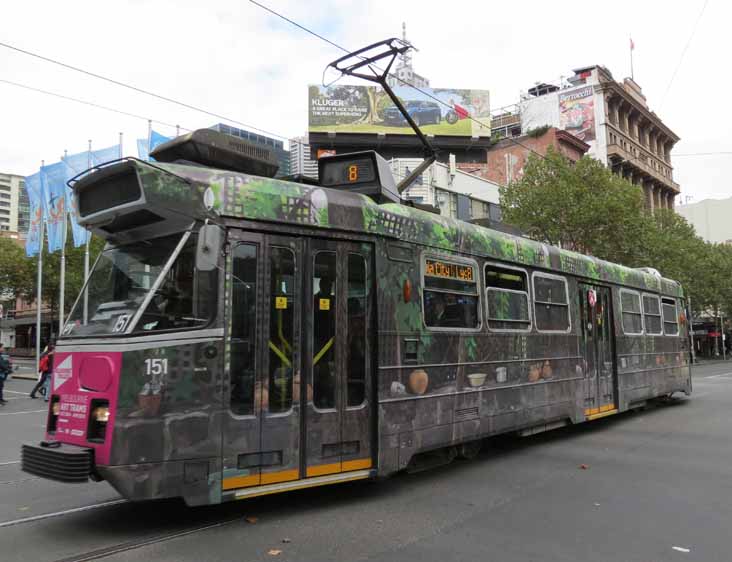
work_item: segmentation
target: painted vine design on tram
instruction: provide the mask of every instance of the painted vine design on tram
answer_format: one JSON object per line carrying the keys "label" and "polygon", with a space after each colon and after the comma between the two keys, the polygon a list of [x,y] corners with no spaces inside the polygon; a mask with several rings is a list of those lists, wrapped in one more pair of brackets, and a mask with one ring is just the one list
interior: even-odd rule
{"label": "painted vine design on tram", "polygon": [[[678,313],[684,307],[681,285],[662,277],[397,204],[377,204],[364,195],[236,173],[174,164],[148,164],[129,159],[141,183],[150,208],[167,207],[194,219],[226,224],[229,244],[235,244],[245,230],[258,231],[263,249],[270,234],[299,240],[322,239],[356,242],[374,259],[369,265],[376,281],[368,288],[375,296],[373,388],[367,425],[375,427],[370,463],[360,459],[349,466],[369,469],[368,476],[387,475],[407,467],[420,453],[457,446],[499,433],[544,428],[562,422],[578,422],[638,406],[649,399],[691,389],[685,326],[677,317],[677,335],[625,335],[620,288],[672,300]],[[87,343],[82,339],[60,340],[59,355],[74,349],[72,384],[83,389],[82,361],[112,351],[122,354],[117,395],[110,399],[110,432],[105,450],[95,444],[94,474],[109,481],[125,498],[142,499],[182,496],[191,505],[235,499],[239,489],[266,483],[249,468],[238,468],[236,456],[226,459],[221,445],[259,454],[254,437],[225,434],[231,419],[231,346],[232,264],[229,251],[226,264],[220,259],[216,313],[201,333],[198,329],[158,337]],[[502,268],[522,273],[510,282],[525,288],[529,325],[519,332],[490,327],[485,268]],[[426,288],[424,270],[427,259],[473,268],[475,288],[434,282]],[[312,434],[300,443],[300,398],[293,392],[293,415],[285,422],[293,431],[273,446],[285,456],[290,447],[303,448]],[[429,293],[443,293],[443,305],[464,316],[452,326],[426,318],[425,303],[433,298]],[[293,460],[271,483],[307,480]],[[553,318],[558,329],[536,330],[538,314]],[[153,376],[148,371],[149,361],[165,359],[167,372]],[[83,438],[66,439],[60,450],[89,445]],[[308,320],[301,335],[300,354],[313,324]],[[301,261],[312,257],[301,246],[291,246]],[[547,300],[536,305],[537,281]],[[504,307],[495,321],[512,320]],[[347,317],[346,303],[339,302],[340,315]],[[597,298],[600,305],[588,306],[589,298]],[[649,326],[657,315],[648,312]]]}

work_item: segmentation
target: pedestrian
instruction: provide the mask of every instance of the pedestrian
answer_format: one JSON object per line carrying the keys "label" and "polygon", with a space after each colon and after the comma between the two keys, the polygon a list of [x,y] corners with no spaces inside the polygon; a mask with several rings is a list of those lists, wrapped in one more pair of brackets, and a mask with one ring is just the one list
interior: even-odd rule
{"label": "pedestrian", "polygon": [[6,352],[2,343],[0,343],[0,405],[4,405],[8,402],[4,399],[3,392],[4,384],[6,379],[10,374],[12,369],[10,360],[9,356]]}
{"label": "pedestrian", "polygon": [[45,399],[48,401],[50,392],[48,383],[53,369],[54,344],[50,343],[47,348],[41,356],[39,362],[39,378],[37,383],[31,392],[30,397],[34,399],[36,398],[36,393],[42,388],[44,388]]}

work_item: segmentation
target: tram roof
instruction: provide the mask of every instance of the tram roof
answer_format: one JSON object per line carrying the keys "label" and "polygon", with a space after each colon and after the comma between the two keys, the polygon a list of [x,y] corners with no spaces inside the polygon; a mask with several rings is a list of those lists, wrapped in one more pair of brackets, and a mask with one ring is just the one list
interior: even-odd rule
{"label": "tram roof", "polygon": [[[378,204],[366,196],[350,192],[221,170],[176,164],[156,164],[145,171],[162,168],[197,185],[200,194],[210,187],[213,194],[213,211],[220,216],[300,225],[379,235],[448,252],[457,252],[541,268],[598,281],[604,281],[675,296],[683,296],[683,289],[678,282],[638,269],[631,268],[525,238],[398,204]],[[172,177],[167,174],[159,173],[159,180]]]}

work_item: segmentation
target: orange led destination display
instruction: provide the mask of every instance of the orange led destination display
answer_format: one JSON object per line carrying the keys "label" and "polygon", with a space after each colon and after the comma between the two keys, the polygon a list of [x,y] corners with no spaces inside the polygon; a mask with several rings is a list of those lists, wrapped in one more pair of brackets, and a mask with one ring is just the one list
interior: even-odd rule
{"label": "orange led destination display", "polygon": [[428,258],[425,261],[425,274],[434,277],[460,280],[464,281],[475,282],[474,275],[473,266],[445,262]]}

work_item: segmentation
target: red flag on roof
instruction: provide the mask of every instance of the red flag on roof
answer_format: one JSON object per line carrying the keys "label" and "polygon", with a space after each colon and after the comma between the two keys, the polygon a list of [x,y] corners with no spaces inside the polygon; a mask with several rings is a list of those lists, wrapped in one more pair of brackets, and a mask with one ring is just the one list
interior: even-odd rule
{"label": "red flag on roof", "polygon": [[630,50],[634,50],[634,43],[631,37],[630,39]]}

